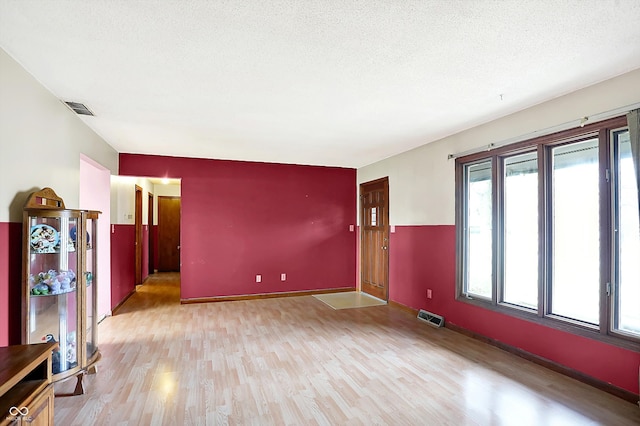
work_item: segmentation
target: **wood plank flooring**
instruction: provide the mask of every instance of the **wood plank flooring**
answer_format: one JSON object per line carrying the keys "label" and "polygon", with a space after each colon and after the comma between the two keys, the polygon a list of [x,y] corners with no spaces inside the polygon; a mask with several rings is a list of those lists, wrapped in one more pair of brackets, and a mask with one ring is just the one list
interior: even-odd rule
{"label": "wood plank flooring", "polygon": [[[179,305],[179,276],[175,274],[155,274],[116,313],[99,324],[99,345],[103,356],[96,375],[85,376],[86,395],[55,398],[55,420],[57,425],[468,425],[640,425],[640,410],[637,406],[488,345],[446,329],[433,329],[406,312],[389,305],[337,311],[311,296]],[[56,392],[72,391],[75,379],[56,384]]]}

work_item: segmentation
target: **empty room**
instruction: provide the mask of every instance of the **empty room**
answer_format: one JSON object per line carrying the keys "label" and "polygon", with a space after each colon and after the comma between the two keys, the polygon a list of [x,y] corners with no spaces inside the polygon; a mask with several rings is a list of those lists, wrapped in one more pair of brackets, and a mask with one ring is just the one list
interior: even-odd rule
{"label": "empty room", "polygon": [[640,425],[640,2],[635,0],[277,1],[0,1],[0,424],[115,425]]}

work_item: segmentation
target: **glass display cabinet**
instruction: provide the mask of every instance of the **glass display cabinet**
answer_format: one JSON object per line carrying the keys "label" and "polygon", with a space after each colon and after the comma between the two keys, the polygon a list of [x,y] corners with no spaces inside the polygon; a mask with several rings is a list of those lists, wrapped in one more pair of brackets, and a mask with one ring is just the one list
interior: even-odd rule
{"label": "glass display cabinet", "polygon": [[23,216],[23,262],[22,307],[23,317],[22,344],[57,342],[60,349],[52,354],[52,380],[56,382],[76,375],[77,383],[73,394],[83,394],[82,376],[86,373],[96,373],[95,363],[101,358],[97,345],[97,223],[100,212],[66,209],[63,200],[49,187],[31,194],[25,205]]}

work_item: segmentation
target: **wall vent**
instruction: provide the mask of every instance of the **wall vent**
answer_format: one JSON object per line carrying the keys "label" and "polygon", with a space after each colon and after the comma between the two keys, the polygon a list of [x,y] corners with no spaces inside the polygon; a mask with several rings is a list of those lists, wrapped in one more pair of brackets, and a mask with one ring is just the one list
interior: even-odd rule
{"label": "wall vent", "polygon": [[420,310],[417,317],[418,319],[423,321],[432,326],[438,328],[444,326],[444,317],[424,310]]}
{"label": "wall vent", "polygon": [[94,115],[84,104],[75,102],[66,102],[65,100],[65,104],[71,109],[75,112],[80,115],[85,115],[94,116]]}

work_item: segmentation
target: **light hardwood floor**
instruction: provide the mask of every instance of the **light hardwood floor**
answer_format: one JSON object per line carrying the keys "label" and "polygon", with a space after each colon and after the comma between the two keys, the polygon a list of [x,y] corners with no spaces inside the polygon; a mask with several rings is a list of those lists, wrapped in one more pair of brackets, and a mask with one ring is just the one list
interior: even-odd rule
{"label": "light hardwood floor", "polygon": [[[179,305],[179,275],[159,274],[152,277],[113,315],[99,325],[99,343],[103,356],[96,375],[85,376],[86,395],[55,398],[55,420],[57,425],[406,425],[640,425],[640,408],[630,403],[488,345],[446,329],[433,329],[404,311],[389,305],[336,311],[312,296]],[[71,391],[75,382],[71,380],[56,385],[56,392]]]}

